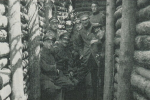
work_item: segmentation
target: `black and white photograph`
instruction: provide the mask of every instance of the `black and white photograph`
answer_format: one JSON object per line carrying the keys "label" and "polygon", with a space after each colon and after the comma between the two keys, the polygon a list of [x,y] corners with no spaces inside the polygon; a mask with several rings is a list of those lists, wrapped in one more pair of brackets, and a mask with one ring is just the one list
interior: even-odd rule
{"label": "black and white photograph", "polygon": [[0,100],[150,100],[150,24],[150,0],[0,0]]}

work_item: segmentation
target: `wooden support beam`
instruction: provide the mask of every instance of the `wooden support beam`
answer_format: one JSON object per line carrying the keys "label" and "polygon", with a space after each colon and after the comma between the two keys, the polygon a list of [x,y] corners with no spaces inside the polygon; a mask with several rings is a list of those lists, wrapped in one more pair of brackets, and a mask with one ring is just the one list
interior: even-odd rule
{"label": "wooden support beam", "polygon": [[9,3],[8,7],[9,9],[9,18],[8,16],[9,20],[9,36],[10,52],[10,62],[12,74],[12,80],[11,84],[12,90],[12,95],[11,100],[23,100],[24,96],[23,87],[23,70],[21,66],[22,62],[22,44],[21,37],[22,39],[21,34],[22,36],[21,29],[21,21],[20,17],[21,19],[20,12],[20,0],[10,0],[8,1]]}
{"label": "wooden support beam", "polygon": [[115,0],[107,0],[107,4],[106,11],[107,14],[106,19],[106,38],[107,42],[106,40],[105,55],[105,68],[104,89],[103,100],[112,100],[113,94],[113,76],[112,78],[114,71],[114,44],[113,40],[114,42],[115,26],[114,18],[115,6]]}
{"label": "wooden support beam", "polygon": [[118,93],[117,100],[133,100],[132,97],[131,83],[130,82],[132,69],[133,67],[134,46],[134,42],[136,30],[136,6],[137,0],[122,0],[122,28],[121,26],[122,31],[120,45],[120,60],[119,64],[120,66],[118,74]]}
{"label": "wooden support beam", "polygon": [[30,88],[29,100],[40,100],[40,72],[40,45],[39,43],[40,39],[39,22],[38,11],[38,7],[37,0],[30,0],[29,3],[28,15],[29,17],[29,48],[30,46],[29,51],[29,68],[30,72],[29,70],[30,82],[29,80],[30,84],[29,90]]}

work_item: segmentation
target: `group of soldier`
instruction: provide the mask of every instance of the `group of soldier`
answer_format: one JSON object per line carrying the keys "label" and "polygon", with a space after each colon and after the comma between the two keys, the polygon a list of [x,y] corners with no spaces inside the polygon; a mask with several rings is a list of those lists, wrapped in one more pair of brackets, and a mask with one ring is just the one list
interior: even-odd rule
{"label": "group of soldier", "polygon": [[[104,14],[99,12],[98,7],[98,3],[96,2],[92,2],[91,7],[93,14],[89,16],[87,13],[85,13],[81,14],[79,18],[76,21],[75,25],[70,21],[66,21],[66,32],[61,33],[61,34],[57,32],[58,25],[58,21],[57,18],[53,17],[49,20],[50,26],[49,31],[44,35],[43,40],[41,54],[41,86],[42,100],[62,100],[62,94],[64,99],[67,100],[77,100],[78,94],[74,94],[80,84],[83,84],[85,92],[86,97],[79,100],[81,100],[85,99],[86,100],[102,100],[103,83],[104,77],[103,78],[104,72],[104,53],[105,31],[105,18]],[[80,88],[78,92],[81,93]]]}

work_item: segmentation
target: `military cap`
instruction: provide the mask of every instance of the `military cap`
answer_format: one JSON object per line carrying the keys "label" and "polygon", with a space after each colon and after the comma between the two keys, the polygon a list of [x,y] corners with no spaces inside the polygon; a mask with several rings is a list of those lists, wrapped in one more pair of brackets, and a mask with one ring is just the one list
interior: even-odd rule
{"label": "military cap", "polygon": [[58,19],[55,17],[53,17],[49,19],[50,24],[51,22],[56,23],[58,23]]}
{"label": "military cap", "polygon": [[97,1],[93,1],[92,4],[94,4],[99,5]]}

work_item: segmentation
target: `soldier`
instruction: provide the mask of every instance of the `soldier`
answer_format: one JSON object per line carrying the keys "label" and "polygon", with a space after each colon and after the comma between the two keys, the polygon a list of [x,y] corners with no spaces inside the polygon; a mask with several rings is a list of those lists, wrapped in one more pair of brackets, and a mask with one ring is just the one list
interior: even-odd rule
{"label": "soldier", "polygon": [[[62,90],[66,89],[65,90],[73,86],[74,84],[65,76],[63,74],[61,70],[59,70],[59,67],[53,54],[56,54],[58,50],[59,51],[58,47],[55,42],[57,37],[56,32],[57,23],[56,23],[52,25],[51,26],[52,31],[48,31],[45,35],[43,41],[43,46],[41,52],[41,64],[40,62],[41,68],[41,88],[42,94],[41,99],[44,100],[62,100],[61,90],[64,89]],[[53,21],[50,23],[53,23],[54,19]]]}
{"label": "soldier", "polygon": [[86,100],[96,100],[97,96],[97,86],[98,75],[97,75],[99,64],[99,60],[102,46],[101,45],[101,38],[104,36],[100,36],[96,33],[91,32],[93,28],[93,26],[90,22],[90,19],[88,14],[85,13],[81,15],[80,18],[83,27],[79,32],[79,36],[78,38],[80,50],[81,54],[80,59],[82,59],[82,64],[80,69],[79,70],[78,79],[81,81],[85,80],[86,89],[86,93],[87,97]]}

